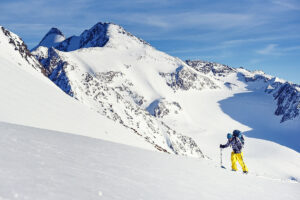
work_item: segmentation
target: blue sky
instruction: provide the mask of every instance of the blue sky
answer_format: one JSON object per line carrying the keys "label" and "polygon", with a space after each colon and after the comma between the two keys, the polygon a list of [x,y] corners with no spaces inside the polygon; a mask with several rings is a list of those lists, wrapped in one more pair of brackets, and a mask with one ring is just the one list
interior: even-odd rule
{"label": "blue sky", "polygon": [[51,27],[58,27],[66,36],[77,35],[100,21],[105,22],[112,22],[120,25],[133,34],[144,39],[158,49],[183,59],[198,59],[217,62],[236,67],[242,66],[251,70],[258,69],[262,70],[269,74],[300,84],[300,0],[294,0],[206,0],[84,0],[46,0],[0,0],[0,24],[21,36],[30,48],[36,45]]}

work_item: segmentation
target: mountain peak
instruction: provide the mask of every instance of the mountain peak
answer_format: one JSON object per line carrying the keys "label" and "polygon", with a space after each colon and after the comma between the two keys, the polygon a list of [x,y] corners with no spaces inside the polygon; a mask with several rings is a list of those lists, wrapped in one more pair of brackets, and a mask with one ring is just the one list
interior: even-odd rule
{"label": "mountain peak", "polygon": [[48,32],[45,37],[48,35],[53,34],[60,35],[64,37],[63,33],[57,28],[56,27],[52,27]]}
{"label": "mountain peak", "polygon": [[36,47],[32,49],[32,51],[37,49],[40,46],[48,47],[49,48],[55,46],[59,43],[65,40],[65,37],[61,31],[57,28],[54,27],[50,29],[40,42]]}
{"label": "mountain peak", "polygon": [[66,38],[59,29],[55,28],[51,28],[49,32],[45,35],[41,42],[36,47],[31,50],[34,51],[40,46],[49,47],[47,48],[53,47],[61,51],[72,51],[83,48],[96,47],[104,47],[109,41],[109,47],[119,48],[124,48],[128,49],[133,48],[142,44],[143,45],[151,46],[150,44],[126,31],[124,28],[119,25],[109,22],[98,22],[93,26],[89,29],[84,30],[79,36],[73,36]]}

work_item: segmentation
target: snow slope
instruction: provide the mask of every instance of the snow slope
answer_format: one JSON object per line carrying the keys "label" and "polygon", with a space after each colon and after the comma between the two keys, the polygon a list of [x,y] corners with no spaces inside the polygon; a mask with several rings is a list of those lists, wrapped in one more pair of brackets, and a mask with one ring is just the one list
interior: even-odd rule
{"label": "snow slope", "polygon": [[[6,29],[0,28],[0,89],[1,93],[0,98],[0,121],[24,125],[41,128],[61,131],[88,136],[140,147],[148,149],[155,149],[132,131],[102,116],[91,110],[74,99],[68,96],[58,88],[46,77],[41,72],[41,67],[37,60],[30,54],[26,47],[23,48],[28,51],[25,57],[22,53],[23,51],[16,50],[15,43],[20,44],[22,43],[21,39],[17,36],[10,32],[1,31]],[[9,33],[12,37],[8,37],[5,33]]]}
{"label": "snow slope", "polygon": [[158,51],[145,42],[127,32],[121,27],[115,24],[99,23],[90,29],[85,31],[79,36],[73,36],[69,38],[52,48],[39,47],[33,53],[43,65],[49,78],[64,91],[92,109],[125,126],[136,131],[139,135],[143,137],[150,143],[166,152],[197,157],[202,157],[201,147],[198,147],[194,140],[178,132],[149,114],[145,109],[149,104],[164,95],[172,95],[173,91],[165,82],[164,78],[160,74],[160,72],[168,73],[183,65],[187,67],[185,63],[178,58],[174,58],[162,52]]}
{"label": "snow slope", "polygon": [[[71,199],[75,200],[90,199],[107,199],[111,200],[138,199],[170,199],[175,200],[212,199],[249,199],[298,200],[300,196],[300,186],[298,182],[288,179],[279,179],[266,176],[259,176],[252,173],[245,175],[222,169],[215,163],[205,159],[195,159],[139,149],[132,147],[86,137],[4,123],[0,123],[1,136],[0,141],[0,199],[6,200],[19,199],[29,199],[60,200]],[[276,152],[278,148],[271,145],[270,150]],[[280,160],[285,155],[279,155]],[[299,160],[299,156],[294,158]]]}

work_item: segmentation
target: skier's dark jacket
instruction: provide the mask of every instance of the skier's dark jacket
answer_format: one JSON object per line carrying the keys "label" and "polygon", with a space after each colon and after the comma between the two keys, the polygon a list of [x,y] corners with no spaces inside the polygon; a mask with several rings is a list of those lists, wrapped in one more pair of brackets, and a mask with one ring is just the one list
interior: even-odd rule
{"label": "skier's dark jacket", "polygon": [[241,141],[238,137],[234,137],[230,139],[229,139],[225,145],[222,145],[219,147],[223,148],[227,148],[225,147],[231,146],[233,150],[234,153],[241,153],[243,145]]}

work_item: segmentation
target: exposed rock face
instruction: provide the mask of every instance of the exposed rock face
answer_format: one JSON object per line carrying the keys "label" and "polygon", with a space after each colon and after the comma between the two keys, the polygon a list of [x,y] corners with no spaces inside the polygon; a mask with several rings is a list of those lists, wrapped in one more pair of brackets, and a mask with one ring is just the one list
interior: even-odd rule
{"label": "exposed rock face", "polygon": [[265,83],[266,84],[265,91],[266,93],[271,94],[272,94],[274,98],[277,102],[277,107],[275,111],[275,115],[282,116],[281,121],[282,122],[284,122],[288,120],[291,120],[299,116],[300,111],[299,107],[300,99],[300,92],[296,89],[300,86],[287,82],[277,81],[276,78],[270,78],[263,75],[254,75],[253,77],[249,77],[245,76],[245,81],[248,82],[252,82],[261,81]]}
{"label": "exposed rock face", "polygon": [[21,38],[11,32],[0,26],[1,28],[1,30],[3,33],[7,38],[10,44],[14,46],[15,51],[19,52],[19,53],[21,56],[23,58],[34,68],[39,71],[43,70],[42,69],[42,67],[40,64],[31,53],[28,49],[26,45]]}
{"label": "exposed rock face", "polygon": [[162,118],[166,116],[171,113],[176,114],[178,114],[182,108],[181,107],[178,102],[169,102],[164,99],[158,99],[153,102],[147,107],[147,111],[152,115],[159,118]]}
{"label": "exposed rock face", "polygon": [[279,87],[279,89],[275,90],[274,89],[273,95],[275,99],[276,101],[277,99],[277,106],[278,106],[275,112],[276,115],[281,115],[283,116],[281,122],[282,122],[293,119],[299,116],[300,110],[300,93],[296,88],[297,86],[286,82]]}
{"label": "exposed rock face", "polygon": [[224,76],[228,74],[236,72],[237,71],[233,68],[229,67],[229,66],[216,63],[201,61],[197,61],[186,60],[186,64],[192,67],[196,70],[205,74],[212,73],[213,75],[220,76]]}
{"label": "exposed rock face", "polygon": [[168,85],[175,91],[179,89],[186,90],[192,89],[201,90],[205,88],[214,89],[218,88],[218,87],[212,80],[207,77],[200,74],[195,71],[194,70],[187,67],[182,66],[178,68],[177,68],[175,72],[169,73],[160,73],[161,76],[165,78]]}
{"label": "exposed rock face", "polygon": [[107,43],[109,39],[107,36],[107,29],[109,24],[107,23],[98,23],[90,29],[89,30],[85,30],[80,36],[73,36],[69,38],[68,38],[57,45],[56,44],[55,48],[61,51],[70,51],[82,48],[95,47],[102,47]]}
{"label": "exposed rock face", "polygon": [[47,49],[44,47],[39,47],[40,51],[37,51],[36,57],[44,67],[45,75],[49,77],[50,81],[51,80],[66,93],[71,96],[73,96],[73,92],[69,83],[69,79],[66,74],[65,68],[67,67],[68,63],[62,60],[56,51],[53,47]]}

